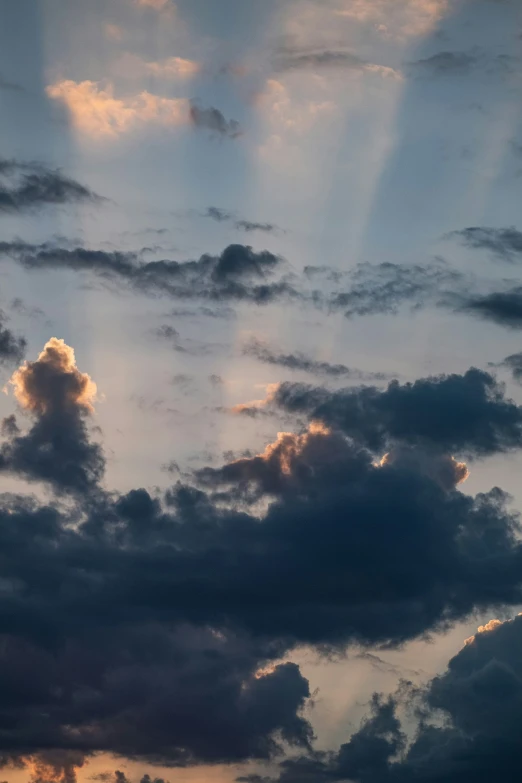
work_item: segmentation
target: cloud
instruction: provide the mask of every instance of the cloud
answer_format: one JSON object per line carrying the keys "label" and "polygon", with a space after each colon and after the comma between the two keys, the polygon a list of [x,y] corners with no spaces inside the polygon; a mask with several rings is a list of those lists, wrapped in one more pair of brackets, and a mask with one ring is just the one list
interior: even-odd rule
{"label": "cloud", "polygon": [[360,380],[385,380],[387,376],[383,373],[366,373],[357,369],[348,367],[344,365],[315,360],[305,354],[298,352],[287,354],[275,352],[269,346],[255,338],[251,338],[243,347],[243,354],[253,357],[266,364],[283,367],[290,370],[307,372],[314,375],[336,377],[349,377]]}
{"label": "cloud", "polygon": [[465,245],[474,249],[482,249],[487,250],[497,257],[505,261],[512,262],[517,260],[517,256],[522,256],[522,233],[513,227],[507,228],[475,227],[469,227],[459,231],[452,232],[448,237],[455,237],[461,239]]}
{"label": "cloud", "polygon": [[306,414],[309,419],[323,422],[326,426],[338,428],[376,453],[387,451],[390,445],[399,444],[439,449],[446,453],[457,453],[473,457],[485,456],[520,448],[522,444],[522,409],[506,396],[503,386],[489,373],[473,368],[462,375],[457,374],[434,376],[403,384],[393,380],[384,391],[371,386],[330,391],[324,388],[289,382],[279,384],[271,398],[271,405],[295,414]]}
{"label": "cloud", "polygon": [[191,118],[191,113],[188,101],[182,98],[166,98],[144,91],[137,95],[124,98],[115,98],[113,84],[107,83],[104,88],[97,82],[89,81],[77,82],[70,80],[63,80],[47,86],[46,91],[49,97],[64,104],[69,112],[74,126],[83,133],[94,138],[117,138],[122,134],[127,133],[145,124],[150,124],[168,127],[175,127],[188,124]]}
{"label": "cloud", "polygon": [[10,257],[29,270],[56,269],[66,269],[90,272],[107,281],[114,280],[124,281],[141,292],[186,300],[199,298],[215,301],[249,301],[260,305],[283,299],[300,299],[301,295],[286,278],[270,279],[284,267],[283,259],[267,251],[254,252],[251,247],[238,244],[230,245],[218,256],[204,255],[197,260],[180,262],[168,260],[144,262],[138,259],[137,253],[61,247],[52,244],[32,245],[19,241],[10,243],[0,243],[0,254]]}
{"label": "cloud", "polygon": [[43,481],[49,483],[57,492],[88,492],[95,489],[103,475],[105,464],[100,445],[90,442],[85,420],[93,411],[93,402],[96,396],[96,386],[88,375],[80,372],[76,365],[74,351],[61,340],[51,338],[35,362],[25,362],[13,375],[10,381],[18,405],[34,419],[34,423],[27,433],[22,434],[13,415],[4,419],[3,428],[5,438],[0,447],[0,471],[16,474],[31,481]]}
{"label": "cloud", "polygon": [[200,106],[195,103],[190,103],[190,120],[194,127],[211,131],[211,133],[224,137],[235,139],[242,135],[242,131],[238,122],[233,119],[227,120],[219,109],[212,107],[205,108]]}
{"label": "cloud", "polygon": [[[297,645],[308,644],[320,650],[344,650],[348,644],[394,644],[447,627],[477,611],[522,603],[522,553],[519,521],[500,488],[474,497],[457,489],[466,469],[442,452],[418,446],[426,427],[440,425],[438,395],[430,394],[425,401],[435,421],[424,424],[424,408],[413,403],[412,384],[396,415],[419,428],[421,437],[378,463],[365,446],[366,437],[315,424],[300,433],[281,433],[262,453],[195,472],[196,485],[178,482],[164,494],[135,489],[127,493],[71,494],[67,503],[42,503],[32,496],[0,494],[0,539],[3,553],[0,650],[2,752],[4,761],[40,757],[51,750],[75,752],[77,760],[101,752],[165,767],[275,759],[289,745],[302,753],[299,781],[336,763],[345,776],[356,778],[361,767],[376,775],[385,774],[403,742],[393,699],[374,698],[370,717],[339,755],[314,753],[306,710],[310,705],[310,685],[288,656]],[[80,447],[71,461],[71,439],[90,414],[96,390],[91,379],[77,369],[72,349],[53,338],[36,361],[23,365],[12,379],[19,403],[35,420],[23,458],[33,460],[27,476],[49,479],[57,489],[86,488],[78,475],[93,475]],[[498,388],[489,383],[491,406],[484,409],[480,432],[496,427],[499,408],[506,404]],[[455,406],[453,427],[460,428],[458,394],[444,392]],[[19,437],[14,420],[3,427],[9,444]],[[471,408],[480,407],[470,385],[463,396]]]}
{"label": "cloud", "polygon": [[12,82],[6,79],[0,74],[0,90],[4,90],[14,92],[24,92],[24,88],[17,83]]}
{"label": "cloud", "polygon": [[[334,781],[356,780],[365,783],[401,783],[426,780],[448,783],[483,783],[494,778],[515,783],[522,758],[520,747],[520,734],[522,726],[522,674],[519,651],[522,638],[522,617],[504,622],[492,620],[480,629],[449,662],[446,671],[430,681],[424,689],[416,690],[405,687],[394,696],[373,695],[369,715],[364,719],[360,728],[337,752],[317,752],[282,762],[279,783],[324,783]],[[407,699],[416,704],[419,721],[413,740],[409,745],[397,711]],[[255,782],[256,775],[238,779]],[[268,783],[275,783],[274,779],[268,778]]]}
{"label": "cloud", "polygon": [[88,188],[72,179],[66,177],[60,171],[50,169],[40,164],[0,159],[0,212],[20,212],[48,205],[58,205],[80,203],[97,203],[102,199]]}
{"label": "cloud", "polygon": [[158,77],[167,79],[190,78],[194,76],[199,72],[201,68],[200,64],[194,61],[174,56],[160,61],[144,62],[144,70],[151,75]]}
{"label": "cloud", "polygon": [[0,310],[0,364],[3,365],[20,362],[24,356],[27,345],[25,338],[14,334],[5,324],[6,318],[4,314]]}
{"label": "cloud", "polygon": [[477,56],[464,52],[443,51],[426,58],[418,60],[409,64],[410,66],[419,71],[429,72],[436,75],[450,75],[466,73],[477,63]]}
{"label": "cloud", "polygon": [[243,219],[239,219],[231,212],[217,207],[211,206],[206,209],[201,216],[209,218],[219,223],[233,222],[235,228],[244,231],[248,233],[256,231],[267,233],[276,233],[280,231],[279,227],[272,223],[266,222],[260,222]]}
{"label": "cloud", "polygon": [[425,36],[432,30],[444,15],[448,7],[448,0],[396,0],[391,10],[388,0],[340,0],[334,13],[338,16],[364,24],[370,24],[377,33],[386,38],[391,37],[407,38]]}
{"label": "cloud", "polygon": [[368,62],[352,52],[340,49],[290,49],[286,48],[279,51],[274,59],[274,68],[279,72],[307,69],[338,69],[365,72],[378,75],[385,78],[392,78],[396,80],[402,80],[402,75],[398,71],[390,67]]}
{"label": "cloud", "polygon": [[513,377],[517,382],[522,383],[522,353],[517,353],[508,356],[501,362],[497,364],[493,364],[490,366],[497,367],[504,367],[508,368],[511,372]]}
{"label": "cloud", "polygon": [[387,262],[376,265],[368,264],[358,265],[350,276],[352,285],[345,291],[339,291],[338,284],[330,297],[330,307],[334,310],[343,310],[346,317],[387,313],[397,313],[401,305],[410,302],[417,308],[423,306],[429,302],[444,299],[450,292],[453,296],[465,282],[464,276],[439,259],[428,265],[404,265]]}
{"label": "cloud", "polygon": [[516,287],[511,290],[494,292],[483,295],[473,295],[463,298],[459,309],[482,319],[491,321],[507,328],[516,329],[522,328],[522,287]]}

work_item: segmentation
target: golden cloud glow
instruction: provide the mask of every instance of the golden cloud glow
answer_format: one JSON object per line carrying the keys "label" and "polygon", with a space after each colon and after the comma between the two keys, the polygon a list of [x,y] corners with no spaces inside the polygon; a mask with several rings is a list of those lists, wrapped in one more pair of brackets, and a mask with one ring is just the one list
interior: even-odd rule
{"label": "golden cloud glow", "polygon": [[53,337],[47,343],[35,362],[25,362],[12,376],[10,383],[14,388],[15,397],[22,408],[41,415],[47,413],[59,395],[60,402],[92,413],[98,387],[88,374],[80,372],[77,367],[73,348],[67,345],[64,340]]}
{"label": "golden cloud glow", "polygon": [[266,396],[262,399],[258,399],[236,405],[231,408],[231,413],[242,413],[254,409],[261,409],[267,406],[271,402],[272,402],[279,387],[279,383],[274,383],[266,385]]}
{"label": "golden cloud glow", "polygon": [[46,90],[49,97],[61,102],[67,107],[73,123],[79,131],[95,138],[110,137],[114,138],[133,129],[141,124],[149,123],[166,126],[179,126],[189,123],[189,102],[185,99],[164,98],[144,91],[137,95],[122,99],[115,98],[112,84],[107,84],[103,89],[98,82],[89,81],[77,82],[70,80],[64,80],[48,86]]}
{"label": "golden cloud glow", "polygon": [[400,465],[407,468],[411,468],[420,473],[428,476],[438,483],[445,489],[451,489],[466,481],[470,474],[467,465],[462,462],[458,462],[453,456],[426,452],[421,449],[404,447],[395,449],[385,454],[380,461],[374,463],[375,467],[381,467],[395,465]]}

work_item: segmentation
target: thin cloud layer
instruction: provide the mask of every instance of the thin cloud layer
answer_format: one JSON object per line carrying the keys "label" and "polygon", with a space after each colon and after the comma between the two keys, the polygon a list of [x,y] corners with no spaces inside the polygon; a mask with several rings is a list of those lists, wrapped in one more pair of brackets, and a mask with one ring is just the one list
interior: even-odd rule
{"label": "thin cloud layer", "polygon": [[458,238],[467,246],[474,249],[481,249],[490,251],[493,255],[502,260],[510,262],[516,261],[518,257],[522,256],[522,233],[515,228],[468,227],[468,228],[454,232],[448,236]]}
{"label": "thin cloud layer", "polygon": [[282,367],[289,370],[305,372],[314,375],[337,378],[348,377],[358,380],[384,380],[388,377],[383,373],[367,373],[357,369],[348,367],[344,365],[315,360],[300,352],[296,352],[288,354],[278,352],[273,350],[266,344],[255,338],[251,338],[243,347],[243,354],[253,357],[266,364]]}
{"label": "thin cloud layer", "polygon": [[22,212],[50,205],[59,205],[79,203],[97,203],[101,201],[100,197],[88,188],[74,180],[66,177],[59,171],[50,169],[40,164],[0,159],[0,212],[13,213]]}
{"label": "thin cloud layer", "polygon": [[244,231],[248,233],[258,231],[271,234],[280,232],[279,227],[272,223],[247,220],[238,218],[234,213],[228,211],[217,207],[211,206],[206,209],[202,214],[203,217],[206,217],[219,223],[232,223],[236,229]]}

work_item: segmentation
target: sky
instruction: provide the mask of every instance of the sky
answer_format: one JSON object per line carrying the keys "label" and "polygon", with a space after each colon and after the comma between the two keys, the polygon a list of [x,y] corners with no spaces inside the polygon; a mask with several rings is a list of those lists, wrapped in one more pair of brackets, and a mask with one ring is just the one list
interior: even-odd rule
{"label": "sky", "polygon": [[0,781],[14,783],[435,783],[518,782],[522,759],[522,285],[522,6],[515,0],[19,0],[0,0],[0,389]]}

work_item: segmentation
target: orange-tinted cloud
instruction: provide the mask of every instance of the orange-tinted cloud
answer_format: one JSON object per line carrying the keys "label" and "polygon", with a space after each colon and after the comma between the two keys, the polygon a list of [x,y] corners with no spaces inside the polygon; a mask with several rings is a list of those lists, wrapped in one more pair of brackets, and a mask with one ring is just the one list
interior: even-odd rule
{"label": "orange-tinted cloud", "polygon": [[80,372],[76,365],[74,350],[61,339],[53,337],[47,343],[36,361],[24,363],[13,375],[10,382],[13,387],[16,398],[21,407],[38,415],[44,415],[59,407],[64,411],[74,408],[89,413],[93,411],[93,403],[96,397],[97,387],[88,374]]}
{"label": "orange-tinted cloud", "polygon": [[159,61],[148,62],[144,63],[144,68],[146,72],[152,75],[165,78],[189,78],[195,76],[200,70],[201,66],[197,62],[187,59],[175,56]]}
{"label": "orange-tinted cloud", "polygon": [[174,127],[189,123],[189,102],[185,99],[164,98],[144,91],[139,94],[125,98],[115,98],[112,84],[101,87],[99,83],[91,81],[76,82],[72,80],[63,80],[48,86],[46,90],[49,97],[62,103],[67,107],[73,123],[78,130],[95,138],[115,138],[134,129],[140,125],[151,124]]}
{"label": "orange-tinted cloud", "polygon": [[448,8],[448,0],[341,0],[335,12],[336,15],[351,19],[358,22],[371,24],[382,34],[386,36],[415,37],[428,34],[442,17]]}

